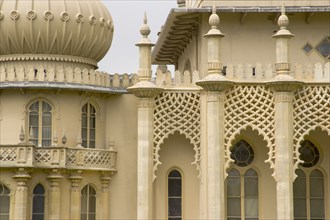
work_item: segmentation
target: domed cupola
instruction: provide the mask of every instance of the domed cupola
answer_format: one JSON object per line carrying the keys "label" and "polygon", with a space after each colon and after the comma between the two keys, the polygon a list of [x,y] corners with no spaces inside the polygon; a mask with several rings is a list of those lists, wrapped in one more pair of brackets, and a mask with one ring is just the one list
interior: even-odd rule
{"label": "domed cupola", "polygon": [[26,66],[26,64],[33,65],[57,65],[93,69],[97,68],[97,62],[101,60],[110,48],[112,40],[114,27],[112,19],[107,9],[100,0],[4,0],[0,2],[0,62],[4,65],[19,65]]}

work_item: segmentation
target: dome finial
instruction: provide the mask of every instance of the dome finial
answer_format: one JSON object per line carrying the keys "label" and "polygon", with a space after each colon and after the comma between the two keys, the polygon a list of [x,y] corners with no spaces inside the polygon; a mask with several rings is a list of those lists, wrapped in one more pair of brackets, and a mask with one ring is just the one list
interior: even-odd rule
{"label": "dome finial", "polygon": [[282,2],[281,12],[281,16],[278,19],[278,25],[279,25],[281,29],[286,29],[286,28],[289,24],[289,20],[286,14],[285,13],[285,9],[284,2]]}
{"label": "dome finial", "polygon": [[282,2],[281,14],[284,15],[285,15],[285,9],[284,2]]}
{"label": "dome finial", "polygon": [[209,19],[209,23],[211,27],[211,29],[217,29],[217,27],[218,27],[220,23],[220,19],[218,15],[216,13],[216,7],[214,2],[213,1],[212,14]]}
{"label": "dome finial", "polygon": [[149,27],[147,23],[147,15],[145,11],[143,22],[143,26],[142,24],[140,31],[141,35],[143,35],[143,37],[147,38],[150,33],[151,32]]}

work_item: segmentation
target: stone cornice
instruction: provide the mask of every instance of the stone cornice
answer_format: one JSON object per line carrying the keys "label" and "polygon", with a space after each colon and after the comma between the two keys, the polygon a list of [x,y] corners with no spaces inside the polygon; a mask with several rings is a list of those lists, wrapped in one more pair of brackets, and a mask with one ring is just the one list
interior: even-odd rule
{"label": "stone cornice", "polygon": [[160,87],[149,81],[141,81],[132,86],[127,88],[128,92],[129,92],[140,98],[152,98],[156,96],[162,92],[163,90],[164,89]]}
{"label": "stone cornice", "polygon": [[279,74],[269,82],[268,81],[267,85],[276,92],[293,92],[303,85],[304,83],[300,81],[297,80],[291,76],[286,74]]}
{"label": "stone cornice", "polygon": [[195,83],[197,84],[197,85],[202,87],[204,90],[209,91],[218,91],[220,92],[225,90],[230,87],[234,84],[232,81],[230,81],[223,76],[219,74],[210,74],[203,79]]}
{"label": "stone cornice", "polygon": [[75,56],[66,55],[46,54],[12,54],[10,55],[0,55],[0,62],[13,61],[53,61],[70,62],[86,64],[91,65],[95,67],[97,67],[97,61],[87,58]]}

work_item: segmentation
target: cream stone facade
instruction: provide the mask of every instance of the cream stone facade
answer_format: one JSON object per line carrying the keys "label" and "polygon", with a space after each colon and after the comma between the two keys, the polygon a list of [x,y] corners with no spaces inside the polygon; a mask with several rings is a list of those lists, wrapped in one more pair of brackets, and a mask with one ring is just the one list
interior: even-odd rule
{"label": "cream stone facade", "polygon": [[[137,74],[111,74],[97,70],[97,64],[109,50],[114,32],[114,22],[104,5],[98,0],[48,0],[0,0],[0,219],[247,219],[330,219],[330,34],[329,30],[330,6],[328,1],[208,1],[178,0],[178,7],[171,10],[155,44],[149,40],[150,30],[146,15],[140,30],[141,39],[136,45],[139,49],[139,65]],[[159,65],[156,73],[152,73],[151,64]],[[175,72],[168,71],[166,65],[175,65]]]}

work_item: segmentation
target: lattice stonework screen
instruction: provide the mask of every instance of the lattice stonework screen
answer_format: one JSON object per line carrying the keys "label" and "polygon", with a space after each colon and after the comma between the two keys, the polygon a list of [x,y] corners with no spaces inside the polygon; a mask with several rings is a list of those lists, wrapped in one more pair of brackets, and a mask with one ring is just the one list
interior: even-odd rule
{"label": "lattice stonework screen", "polygon": [[[330,135],[330,86],[322,85],[316,86],[305,86],[297,91],[294,98],[293,105],[294,131],[294,157],[295,161],[294,172],[297,167],[300,160],[298,160],[299,156],[299,151],[300,143],[304,138],[304,136],[308,134],[313,130],[314,130],[318,127],[325,131]],[[296,177],[295,172],[293,177]]]}
{"label": "lattice stonework screen", "polygon": [[154,180],[156,177],[155,171],[156,172],[158,167],[161,163],[159,158],[159,154],[160,146],[169,135],[177,131],[181,134],[184,134],[186,138],[188,138],[193,145],[195,152],[195,156],[193,164],[195,164],[197,168],[198,172],[200,172],[200,94],[197,92],[164,92],[155,98],[154,123]]}
{"label": "lattice stonework screen", "polygon": [[226,160],[225,169],[228,168],[232,160],[230,157],[230,148],[234,140],[236,135],[240,134],[240,132],[250,126],[254,130],[258,131],[259,135],[262,135],[267,144],[268,149],[269,148],[268,158],[266,162],[270,163],[271,167],[274,168],[275,152],[275,145],[274,138],[275,134],[274,107],[274,99],[273,94],[269,89],[262,85],[251,85],[247,86],[239,85],[233,88],[226,94],[225,109],[225,162]]}

